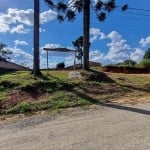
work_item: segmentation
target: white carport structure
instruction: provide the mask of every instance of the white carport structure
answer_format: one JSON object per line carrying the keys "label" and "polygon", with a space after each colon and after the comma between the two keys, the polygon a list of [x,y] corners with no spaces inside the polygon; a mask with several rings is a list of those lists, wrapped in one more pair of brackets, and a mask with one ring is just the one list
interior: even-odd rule
{"label": "white carport structure", "polygon": [[65,48],[43,48],[43,50],[47,52],[46,55],[47,53],[47,71],[49,69],[49,65],[48,60],[49,62],[48,54],[49,51],[62,52],[69,52],[74,53],[74,69],[75,71],[76,59],[76,52],[78,51],[74,50],[73,50]]}

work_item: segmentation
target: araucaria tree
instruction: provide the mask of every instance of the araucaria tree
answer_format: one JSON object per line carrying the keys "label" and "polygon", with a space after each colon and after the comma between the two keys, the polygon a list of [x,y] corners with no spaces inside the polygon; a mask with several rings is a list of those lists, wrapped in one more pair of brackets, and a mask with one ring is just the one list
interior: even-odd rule
{"label": "araucaria tree", "polygon": [[83,36],[78,37],[75,41],[72,42],[72,43],[76,50],[76,58],[79,60],[81,60],[81,66],[82,68],[82,64],[83,50]]}
{"label": "araucaria tree", "polygon": [[10,60],[10,59],[9,55],[12,54],[12,51],[6,48],[8,46],[2,43],[0,43],[0,60],[6,60],[4,61],[9,60]]}
{"label": "araucaria tree", "polygon": [[[90,47],[89,43],[89,39],[90,21],[90,13],[91,7],[94,12],[95,12],[96,16],[99,21],[104,21],[106,18],[107,13],[111,12],[112,11],[117,7],[115,3],[115,0],[107,0],[109,1],[100,0],[94,1],[96,0],[61,0],[55,4],[53,1],[54,0],[44,0],[51,9],[55,9],[58,13],[57,17],[60,22],[64,21],[66,18],[68,21],[72,21],[75,19],[76,15],[76,13],[79,13],[83,11],[83,60],[84,60],[83,64],[83,68],[87,70],[89,69],[89,47]],[[122,5],[122,11],[125,11],[128,7],[128,5],[126,3],[123,7]]]}
{"label": "araucaria tree", "polygon": [[145,53],[143,57],[143,59],[150,59],[150,48],[148,48],[148,49]]}

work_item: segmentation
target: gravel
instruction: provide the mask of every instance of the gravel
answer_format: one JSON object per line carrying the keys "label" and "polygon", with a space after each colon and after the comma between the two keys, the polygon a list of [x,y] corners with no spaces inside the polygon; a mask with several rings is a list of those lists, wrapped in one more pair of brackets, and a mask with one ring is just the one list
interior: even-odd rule
{"label": "gravel", "polygon": [[0,122],[0,150],[150,150],[150,103],[144,103],[146,104],[128,105],[120,105],[112,104],[96,106],[92,105],[90,109],[86,110],[79,108],[74,108],[67,109],[60,114],[50,115],[49,114],[35,115],[28,118],[19,119],[14,121],[12,119],[8,122]]}

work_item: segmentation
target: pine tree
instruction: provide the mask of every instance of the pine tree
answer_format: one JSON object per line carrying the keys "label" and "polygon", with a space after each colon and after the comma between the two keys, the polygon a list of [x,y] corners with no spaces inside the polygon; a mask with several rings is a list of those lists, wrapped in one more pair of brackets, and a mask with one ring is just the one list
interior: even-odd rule
{"label": "pine tree", "polygon": [[[90,21],[90,10],[92,6],[94,13],[95,11],[96,16],[99,21],[104,21],[106,18],[107,13],[111,12],[112,11],[116,8],[115,0],[110,0],[106,2],[105,2],[101,0],[97,0],[96,2],[91,0],[70,0],[67,2],[63,1],[57,2],[59,3],[54,4],[53,0],[45,0],[45,2],[51,9],[55,9],[58,13],[57,18],[60,22],[64,21],[66,19],[69,21],[74,21],[74,20],[76,17],[76,13],[79,13],[83,11],[83,57],[84,61],[83,64],[83,68],[87,70],[89,69],[89,47],[90,47],[89,43],[89,39]],[[122,5],[122,11],[125,11],[128,7],[128,5],[126,3],[123,7]]]}

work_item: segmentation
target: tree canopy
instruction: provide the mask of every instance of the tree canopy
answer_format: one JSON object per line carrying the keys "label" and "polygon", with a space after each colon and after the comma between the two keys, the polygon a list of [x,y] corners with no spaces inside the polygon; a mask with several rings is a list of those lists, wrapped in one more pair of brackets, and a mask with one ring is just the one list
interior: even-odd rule
{"label": "tree canopy", "polygon": [[143,59],[150,59],[150,48],[148,48],[148,49],[145,53],[143,57]]}
{"label": "tree canopy", "polygon": [[73,46],[74,46],[77,52],[76,53],[76,58],[79,60],[81,60],[81,66],[82,68],[82,64],[83,50],[83,36],[79,36],[76,40],[72,42]]}
{"label": "tree canopy", "polygon": [[[83,11],[84,7],[86,1],[88,1],[88,0],[76,0],[60,1],[56,3],[55,4],[53,0],[44,0],[45,2],[49,7],[49,8],[54,9],[58,12],[57,17],[60,22],[64,21],[66,18],[69,21],[74,21],[72,20],[76,19],[76,15],[77,11],[79,13]],[[106,1],[98,0],[96,2],[93,0],[89,0],[89,1],[89,3],[92,9],[95,13],[99,21],[104,21],[106,18],[107,13],[111,12],[112,11],[117,7],[115,1],[116,0],[110,0]],[[126,4],[121,7],[122,11],[125,11],[128,7],[128,5]]]}
{"label": "tree canopy", "polygon": [[7,45],[3,43],[0,43],[0,60],[10,60],[10,59],[9,55],[12,54],[12,53],[13,52],[6,48],[7,46]]}
{"label": "tree canopy", "polygon": [[[83,10],[83,57],[84,61],[83,68],[88,70],[89,68],[89,38],[90,20],[90,11],[91,7],[92,9],[95,13],[98,20],[100,21],[104,21],[106,18],[107,14],[114,10],[117,6],[116,5],[115,0],[110,0],[106,1],[98,0],[96,2],[93,0],[76,0],[60,1],[56,3],[55,4],[53,0],[44,0],[45,2],[49,7],[49,8],[54,9],[57,11],[57,18],[59,21],[60,22],[65,21],[63,20],[74,21],[76,18],[76,14],[82,12]],[[125,5],[121,7],[122,11],[125,11],[128,7],[128,5],[126,3]]]}

